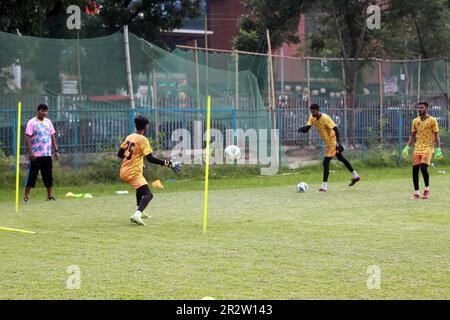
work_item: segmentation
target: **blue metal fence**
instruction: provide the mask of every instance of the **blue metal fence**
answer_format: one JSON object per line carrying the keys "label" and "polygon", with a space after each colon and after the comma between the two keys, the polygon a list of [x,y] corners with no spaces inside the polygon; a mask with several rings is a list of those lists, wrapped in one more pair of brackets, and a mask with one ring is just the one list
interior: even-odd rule
{"label": "blue metal fence", "polygon": [[[133,110],[128,109],[76,110],[50,111],[48,116],[53,121],[57,134],[57,139],[60,149],[66,154],[77,154],[98,153],[115,150],[126,135],[134,131],[133,117],[139,113],[148,117],[150,121],[148,136],[157,140],[161,149],[170,150],[176,142],[171,141],[171,135],[174,130],[183,128],[194,134],[194,121],[200,121],[204,132],[206,125],[206,108],[146,108],[140,107]],[[342,137],[350,144],[366,146],[373,144],[383,143],[398,146],[400,154],[402,146],[409,137],[412,120],[418,115],[414,106],[387,106],[381,113],[379,109],[370,108],[346,110],[342,108],[327,106],[321,111],[330,115],[340,129]],[[212,128],[221,130],[224,134],[226,129],[270,129],[272,116],[276,116],[276,123],[280,133],[281,145],[320,145],[321,141],[316,130],[311,130],[308,135],[298,133],[297,129],[301,126],[305,125],[310,114],[306,104],[293,108],[278,109],[273,113],[263,110],[258,111],[229,108],[212,108]],[[15,148],[17,111],[13,109],[0,109],[0,148],[5,155],[15,155]],[[430,108],[429,113],[438,119],[441,129],[448,130],[447,110],[438,106]],[[22,113],[23,122],[20,130],[24,133],[27,120],[35,116],[35,111],[25,109]],[[21,143],[21,153],[27,152],[23,133]],[[72,165],[77,166],[77,156]]]}

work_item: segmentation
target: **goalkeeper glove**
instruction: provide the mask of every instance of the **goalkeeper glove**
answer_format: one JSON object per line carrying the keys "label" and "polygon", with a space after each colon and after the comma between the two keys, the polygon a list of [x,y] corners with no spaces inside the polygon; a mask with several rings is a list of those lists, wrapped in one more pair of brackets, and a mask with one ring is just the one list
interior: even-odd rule
{"label": "goalkeeper glove", "polygon": [[409,146],[405,146],[405,147],[402,152],[402,155],[403,159],[408,159],[409,155]]}
{"label": "goalkeeper glove", "polygon": [[174,162],[170,160],[165,160],[164,165],[170,168],[176,173],[180,172],[181,168],[182,168],[182,164],[178,162]]}
{"label": "goalkeeper glove", "polygon": [[338,141],[337,146],[337,150],[340,154],[341,153],[345,150],[344,146],[340,143]]}
{"label": "goalkeeper glove", "polygon": [[441,160],[443,157],[442,153],[441,148],[437,148],[435,152],[435,160]]}

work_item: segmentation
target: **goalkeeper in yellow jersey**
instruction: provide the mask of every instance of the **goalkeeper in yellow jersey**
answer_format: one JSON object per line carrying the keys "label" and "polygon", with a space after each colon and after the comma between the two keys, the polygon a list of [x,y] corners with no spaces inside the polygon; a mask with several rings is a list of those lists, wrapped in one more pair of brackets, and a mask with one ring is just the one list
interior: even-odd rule
{"label": "goalkeeper in yellow jersey", "polygon": [[[439,160],[443,157],[440,145],[439,129],[437,120],[433,117],[427,114],[428,106],[428,102],[420,102],[417,104],[419,116],[413,120],[411,134],[407,145],[403,150],[402,155],[404,159],[408,159],[408,154],[409,148],[415,140],[415,145],[413,155],[413,168],[412,173],[414,189],[414,193],[411,199],[420,199],[419,182],[419,171],[421,171],[424,180],[425,188],[423,192],[422,199],[428,199],[430,194],[429,185],[429,178],[428,167],[431,163],[433,153],[435,153],[435,160]],[[434,148],[436,145],[436,151]]]}
{"label": "goalkeeper in yellow jersey", "polygon": [[324,142],[326,148],[323,163],[323,180],[321,188],[317,191],[322,192],[327,192],[327,183],[329,175],[329,166],[331,161],[334,156],[345,165],[345,167],[352,173],[352,178],[349,186],[352,186],[356,183],[361,180],[361,179],[348,160],[344,158],[343,154],[344,148],[340,141],[340,136],[339,131],[335,123],[328,115],[321,113],[319,105],[315,104],[311,104],[310,108],[311,114],[307,123],[307,125],[298,129],[299,132],[306,133],[310,130],[311,126],[315,126]]}
{"label": "goalkeeper in yellow jersey", "polygon": [[125,182],[132,186],[136,191],[137,211],[130,217],[130,221],[140,225],[145,225],[142,219],[148,217],[144,212],[147,206],[153,197],[143,173],[143,163],[144,157],[151,163],[171,168],[177,174],[181,169],[181,164],[172,162],[171,160],[162,160],[157,158],[153,155],[153,151],[148,140],[145,136],[145,132],[147,131],[148,119],[142,116],[137,116],[135,119],[136,132],[127,136],[121,145],[117,156],[122,159],[120,171],[120,178]]}

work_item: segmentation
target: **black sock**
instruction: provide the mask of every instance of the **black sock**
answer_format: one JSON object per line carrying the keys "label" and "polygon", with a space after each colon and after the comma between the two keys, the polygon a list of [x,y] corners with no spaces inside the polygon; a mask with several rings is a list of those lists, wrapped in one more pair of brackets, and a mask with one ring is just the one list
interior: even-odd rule
{"label": "black sock", "polygon": [[336,158],[344,164],[347,169],[351,172],[355,171],[354,170],[352,166],[349,161],[345,158],[344,157],[341,153],[337,153],[336,156]]}
{"label": "black sock", "polygon": [[417,191],[419,190],[419,175],[420,165],[416,165],[414,166],[413,167],[412,174],[413,178],[414,190]]}
{"label": "black sock", "polygon": [[139,206],[141,200],[143,195],[137,190],[136,191],[136,206]]}
{"label": "black sock", "polygon": [[428,166],[427,164],[422,163],[420,166],[420,167],[424,181],[425,187],[429,187],[429,179]]}
{"label": "black sock", "polygon": [[146,208],[153,197],[153,195],[150,190],[147,184],[137,189],[137,193],[139,193],[140,199],[138,207],[139,212],[143,212]]}
{"label": "black sock", "polygon": [[329,173],[329,167],[332,157],[325,157],[323,161],[323,182],[327,182],[328,181]]}

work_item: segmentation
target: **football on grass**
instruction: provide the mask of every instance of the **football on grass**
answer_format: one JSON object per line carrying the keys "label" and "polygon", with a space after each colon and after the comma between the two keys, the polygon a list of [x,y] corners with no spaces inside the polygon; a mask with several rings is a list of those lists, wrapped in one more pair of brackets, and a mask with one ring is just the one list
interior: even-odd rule
{"label": "football on grass", "polygon": [[307,192],[309,188],[307,184],[305,182],[301,182],[299,183],[298,183],[296,187],[298,193],[299,192]]}
{"label": "football on grass", "polygon": [[226,159],[230,161],[236,160],[240,158],[241,154],[240,148],[235,145],[230,145],[226,147],[224,153]]}

